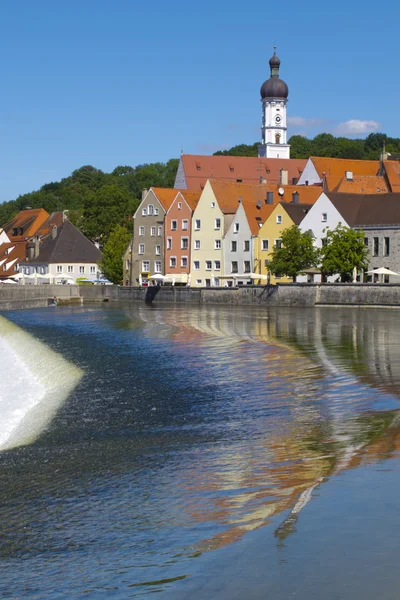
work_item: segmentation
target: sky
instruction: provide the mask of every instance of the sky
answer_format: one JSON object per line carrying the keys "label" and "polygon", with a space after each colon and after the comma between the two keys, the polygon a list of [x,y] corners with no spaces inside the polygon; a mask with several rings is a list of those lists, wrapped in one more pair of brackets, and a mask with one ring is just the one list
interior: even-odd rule
{"label": "sky", "polygon": [[43,184],[61,179],[83,165],[92,165],[109,173],[118,165],[135,165],[178,158],[180,153],[207,154],[242,143],[251,144],[260,140],[261,113],[260,86],[269,76],[269,62],[275,42],[281,63],[280,76],[289,85],[288,121],[289,135],[300,134],[311,137],[323,131],[361,138],[371,132],[380,131],[400,138],[400,113],[397,109],[400,87],[397,64],[400,4],[392,2],[382,11],[370,0],[338,0],[331,2],[287,0],[278,2],[225,0],[178,0],[142,2],[135,0],[0,0],[0,202],[37,189]]}

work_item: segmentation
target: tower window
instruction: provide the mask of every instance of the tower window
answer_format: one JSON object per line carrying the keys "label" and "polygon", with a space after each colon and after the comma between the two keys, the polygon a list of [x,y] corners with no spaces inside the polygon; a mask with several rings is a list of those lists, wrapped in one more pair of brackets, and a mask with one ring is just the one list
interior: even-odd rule
{"label": "tower window", "polygon": [[276,144],[280,144],[280,141],[281,137],[279,133],[275,134],[275,142]]}

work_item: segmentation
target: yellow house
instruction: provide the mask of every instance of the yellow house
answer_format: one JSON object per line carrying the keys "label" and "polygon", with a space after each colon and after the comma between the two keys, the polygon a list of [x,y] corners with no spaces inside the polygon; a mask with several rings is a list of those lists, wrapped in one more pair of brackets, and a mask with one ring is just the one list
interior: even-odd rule
{"label": "yellow house", "polygon": [[278,283],[291,283],[293,278],[283,277],[276,277],[269,271],[268,266],[273,248],[280,245],[282,232],[294,225],[299,225],[313,204],[300,204],[282,202],[275,206],[270,215],[259,229],[257,243],[255,245],[256,262],[259,266],[258,272],[265,276],[269,276],[271,284]]}

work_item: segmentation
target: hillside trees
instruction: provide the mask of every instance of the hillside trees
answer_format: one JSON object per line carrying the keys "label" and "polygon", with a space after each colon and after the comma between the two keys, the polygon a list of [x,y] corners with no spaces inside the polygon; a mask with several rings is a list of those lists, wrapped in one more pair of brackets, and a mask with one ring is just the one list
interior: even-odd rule
{"label": "hillside trees", "polygon": [[123,277],[123,255],[131,239],[131,235],[126,228],[118,225],[113,228],[103,249],[103,257],[99,267],[106,278],[114,284],[121,284]]}

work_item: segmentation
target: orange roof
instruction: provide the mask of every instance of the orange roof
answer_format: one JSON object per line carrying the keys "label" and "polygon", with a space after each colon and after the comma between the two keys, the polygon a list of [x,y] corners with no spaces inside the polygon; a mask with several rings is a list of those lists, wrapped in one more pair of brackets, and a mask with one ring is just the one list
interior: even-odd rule
{"label": "orange roof", "polygon": [[193,192],[195,191],[181,190],[181,193],[189,206],[192,210],[193,211],[196,207],[201,195],[200,191]]}
{"label": "orange roof", "polygon": [[151,187],[151,189],[163,207],[166,212],[171,205],[177,194],[179,190],[174,189],[170,188],[165,188]]}
{"label": "orange roof", "polygon": [[262,226],[273,211],[275,209],[276,205],[267,204],[263,203],[259,209],[256,203],[244,201],[243,206],[252,235],[257,235],[260,228]]}
{"label": "orange roof", "polygon": [[[44,209],[40,208],[36,209],[29,209],[20,211],[16,216],[3,227],[4,230],[12,241],[22,241],[26,238],[35,234],[38,228],[45,222],[49,215]],[[18,231],[17,235],[13,235],[12,233],[16,228]]]}
{"label": "orange roof", "polygon": [[384,161],[384,165],[391,190],[389,191],[396,192],[400,192],[400,161]]}
{"label": "orange roof", "polygon": [[266,179],[268,183],[280,183],[280,170],[288,170],[288,182],[293,183],[293,179],[298,180],[306,164],[306,159],[277,159],[250,157],[218,156],[188,155],[182,155],[180,166],[184,171],[187,189],[192,190],[199,190],[203,189],[207,179],[221,179],[233,182],[242,182],[248,184],[259,184],[261,177]]}
{"label": "orange roof", "polygon": [[[14,269],[14,266],[24,259],[26,254],[26,242],[11,242],[13,243],[1,244],[0,247],[0,279],[5,279],[17,273]],[[9,263],[12,263],[6,271],[2,268]],[[13,248],[11,252],[7,255],[5,251],[11,248]]]}
{"label": "orange roof", "polygon": [[325,183],[328,191],[333,191],[340,183],[340,182],[347,172],[351,172],[355,176],[377,176],[380,168],[380,162],[377,160],[362,160],[344,159],[324,157],[310,157],[311,160],[321,180],[325,178]]}
{"label": "orange roof", "polygon": [[[383,176],[363,176],[353,175],[353,178],[350,180],[345,177],[342,178],[334,190],[327,186],[328,190],[344,193],[354,193],[359,194],[366,193],[370,194],[379,193],[387,193],[390,191]],[[400,181],[399,183],[399,192],[400,190]]]}
{"label": "orange roof", "polygon": [[[298,202],[313,204],[323,192],[321,186],[297,186],[291,185],[285,186],[277,184],[264,184],[250,185],[242,183],[237,183],[221,180],[209,180],[211,185],[219,206],[222,212],[229,214],[235,213],[237,209],[240,197],[242,202],[256,205],[259,200],[266,205],[267,192],[273,192],[273,197],[272,206],[276,205],[281,201],[291,202],[293,198],[293,193],[298,193]],[[283,190],[283,194],[279,194],[279,190]]]}

